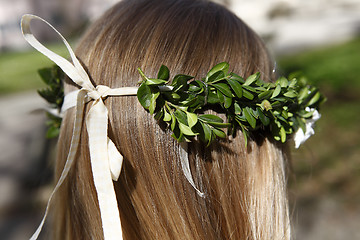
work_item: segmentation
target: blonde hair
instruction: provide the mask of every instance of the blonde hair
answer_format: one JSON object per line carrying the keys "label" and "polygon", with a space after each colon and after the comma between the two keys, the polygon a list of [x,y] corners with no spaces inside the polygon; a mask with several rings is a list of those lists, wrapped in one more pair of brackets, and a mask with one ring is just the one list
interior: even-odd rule
{"label": "blonde hair", "polygon": [[[290,239],[290,226],[286,193],[286,176],[285,171],[287,159],[286,146],[276,143],[264,134],[254,136],[245,148],[242,132],[225,140],[220,140],[208,147],[200,142],[189,143],[189,159],[195,183],[206,195],[205,199],[199,197],[186,179],[181,169],[179,144],[172,138],[167,130],[142,108],[135,96],[125,97],[110,97],[104,101],[109,110],[109,135],[124,157],[124,164],[119,180],[114,182],[123,229],[124,239]],[[125,0],[114,6],[92,25],[80,42],[76,54],[87,70],[94,83],[114,87],[136,86],[140,76],[136,70],[139,66],[150,76],[155,76],[161,64],[167,65],[172,73],[184,73],[200,78],[216,63],[227,61],[233,71],[245,77],[259,71],[267,81],[272,81],[271,64],[267,51],[259,37],[238,18],[223,7],[207,1],[181,0]],[[103,239],[99,209],[90,166],[87,133],[83,127],[76,162],[57,196],[54,239]],[[59,177],[68,153],[75,111],[69,109],[64,117],[59,140],[56,176]],[[65,89],[69,91],[75,87],[68,84]]]}

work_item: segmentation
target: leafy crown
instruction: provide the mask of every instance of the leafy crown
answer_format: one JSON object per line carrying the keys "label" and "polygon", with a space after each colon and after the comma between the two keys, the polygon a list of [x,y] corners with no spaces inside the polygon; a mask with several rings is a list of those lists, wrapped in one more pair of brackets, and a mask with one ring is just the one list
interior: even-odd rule
{"label": "leafy crown", "polygon": [[[150,78],[145,75],[142,70],[138,69],[142,78],[137,94],[138,99],[142,106],[154,115],[155,119],[166,123],[169,129],[173,132],[172,136],[179,141],[191,141],[195,136],[208,145],[218,137],[224,138],[229,134],[235,135],[237,129],[242,130],[246,144],[253,131],[269,130],[275,140],[285,142],[288,136],[301,127],[305,133],[305,126],[306,120],[311,118],[315,109],[317,109],[324,98],[316,87],[308,85],[306,79],[297,73],[291,75],[288,79],[282,76],[273,83],[260,80],[260,73],[256,73],[245,79],[234,73],[229,73],[229,63],[223,62],[213,67],[203,79],[197,81],[191,76],[180,74],[176,75],[170,83],[169,79],[170,75],[169,69],[163,64],[160,68],[157,78]],[[217,115],[203,113],[207,108],[226,114],[226,123]],[[222,130],[227,127],[227,134]],[[306,111],[307,107],[311,108],[311,111]]]}
{"label": "leafy crown", "polygon": [[[242,131],[246,143],[254,131],[269,131],[275,140],[285,142],[288,137],[300,128],[305,132],[306,121],[312,118],[314,112],[325,99],[315,86],[308,85],[307,79],[298,73],[291,74],[289,78],[281,77],[274,82],[264,82],[260,77],[260,73],[256,73],[245,79],[234,73],[229,73],[229,63],[223,62],[213,67],[202,80],[196,80],[191,76],[180,74],[175,75],[170,83],[170,71],[164,64],[160,68],[156,79],[147,77],[141,69],[137,69],[142,77],[137,93],[137,97],[141,105],[153,115],[156,120],[166,123],[167,128],[172,131],[172,137],[179,141],[190,141],[196,138],[210,145],[217,137],[224,138],[230,134],[235,135],[238,128]],[[64,96],[62,80],[65,75],[58,66],[39,70],[39,74],[48,87],[38,91],[41,96],[49,102],[51,107],[60,111]],[[49,119],[47,137],[54,137],[58,135],[61,122],[61,117],[48,113]],[[222,113],[226,116],[226,121],[216,115],[203,113],[209,109]],[[227,133],[222,130],[227,128]]]}

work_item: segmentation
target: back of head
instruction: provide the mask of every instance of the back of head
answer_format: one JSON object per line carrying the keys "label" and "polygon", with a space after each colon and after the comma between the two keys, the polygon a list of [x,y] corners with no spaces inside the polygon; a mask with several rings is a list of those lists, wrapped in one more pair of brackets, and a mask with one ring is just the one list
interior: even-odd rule
{"label": "back of head", "polygon": [[[187,181],[181,169],[179,144],[173,139],[165,128],[160,124],[141,106],[135,96],[109,98],[104,101],[109,110],[109,135],[124,157],[124,164],[119,180],[114,182],[125,239],[290,239],[290,228],[286,195],[285,157],[284,146],[273,142],[264,134],[251,138],[246,148],[242,133],[238,132],[236,136],[217,141],[208,147],[199,142],[189,143],[189,155],[190,165],[196,186],[207,195],[202,199]],[[263,43],[255,33],[233,14],[219,5],[205,1],[183,0],[124,0],[112,8],[92,25],[81,41],[76,53],[94,83],[114,87],[136,86],[140,78],[136,69],[139,67],[150,76],[156,76],[157,70],[163,64],[169,67],[171,73],[184,73],[201,79],[214,64],[224,61],[228,62],[232,71],[245,77],[260,71],[264,80],[272,81],[271,62]],[[55,220],[56,239],[102,239],[101,221],[90,167],[86,129],[81,136],[81,148],[78,153],[76,163],[59,195]],[[69,148],[74,111],[68,110],[63,122],[58,149],[57,175],[61,171]],[[68,92],[74,86],[66,85]]]}

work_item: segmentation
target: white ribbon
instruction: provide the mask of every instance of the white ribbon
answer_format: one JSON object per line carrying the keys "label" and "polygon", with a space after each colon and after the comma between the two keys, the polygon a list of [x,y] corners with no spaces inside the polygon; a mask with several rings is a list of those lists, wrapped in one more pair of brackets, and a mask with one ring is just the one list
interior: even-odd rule
{"label": "white ribbon", "polygon": [[205,194],[200,191],[196,186],[192,177],[191,170],[190,172],[190,167],[188,155],[188,143],[186,142],[181,142],[179,146],[180,156],[182,170],[187,180],[196,191],[199,196],[201,197],[205,197]]}
{"label": "white ribbon", "polygon": [[[83,120],[84,105],[88,98],[92,99],[89,112],[86,117],[86,125],[89,137],[89,145],[92,171],[100,209],[104,238],[108,240],[122,239],[122,232],[118,207],[112,179],[117,179],[120,173],[122,162],[122,157],[111,140],[107,137],[108,115],[107,109],[102,99],[107,96],[116,94],[117,90],[102,86],[93,87],[88,75],[81,65],[68,43],[60,33],[46,21],[34,15],[23,15],[21,23],[22,32],[26,41],[36,49],[54,62],[78,85],[82,87],[77,93],[76,110],[76,115],[70,149],[63,171],[48,201],[44,217],[40,225],[31,238],[31,240],[38,238],[48,213],[49,206],[54,195],[65,179],[74,161],[79,143],[81,127]],[[33,35],[30,28],[30,23],[34,18],[42,21],[48,25],[59,35],[66,46],[71,57],[73,64],[43,46]],[[118,166],[111,171],[110,166]],[[111,164],[108,160],[111,159]],[[123,95],[129,95],[124,93]]]}
{"label": "white ribbon", "polygon": [[[66,40],[53,26],[43,19],[34,15],[27,14],[22,17],[21,24],[22,32],[26,41],[37,50],[46,56],[60,67],[68,77],[82,89],[66,94],[62,108],[61,113],[65,112],[69,108],[75,107],[76,114],[73,129],[73,133],[69,153],[62,173],[48,201],[44,216],[38,228],[31,238],[31,240],[37,240],[47,216],[50,205],[54,195],[67,176],[75,158],[79,143],[85,103],[92,101],[89,107],[89,111],[85,118],[89,141],[90,157],[94,183],[97,193],[103,229],[104,239],[109,240],[118,239],[122,239],[122,231],[119,212],[116,197],[112,180],[117,181],[122,168],[123,158],[113,142],[108,137],[108,111],[102,99],[108,96],[115,96],[136,95],[138,87],[125,87],[112,89],[104,85],[93,86],[88,75],[76,57],[75,54]],[[60,36],[70,55],[72,63],[43,46],[33,35],[30,28],[30,23],[32,19],[37,19],[45,23],[49,26]],[[201,197],[205,196],[195,186],[190,170],[186,143],[181,146],[180,154],[182,169],[187,179]],[[160,90],[164,91],[171,90],[172,87],[165,86]]]}
{"label": "white ribbon", "polygon": [[316,121],[320,119],[321,115],[317,110],[312,108],[307,107],[304,109],[308,112],[313,112],[312,118],[310,119],[306,119],[305,128],[305,133],[302,128],[299,128],[295,133],[294,138],[295,148],[299,148],[301,144],[302,144],[313,135],[315,134],[314,127]]}

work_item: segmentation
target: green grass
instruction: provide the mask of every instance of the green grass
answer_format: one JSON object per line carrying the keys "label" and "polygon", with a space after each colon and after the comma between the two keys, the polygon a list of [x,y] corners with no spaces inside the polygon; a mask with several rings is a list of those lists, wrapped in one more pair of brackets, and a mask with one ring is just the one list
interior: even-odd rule
{"label": "green grass", "polygon": [[301,198],[315,198],[321,196],[331,195],[343,199],[346,203],[357,204],[360,200],[360,86],[360,37],[350,42],[330,47],[305,52],[291,56],[280,57],[279,63],[280,67],[286,74],[300,69],[314,83],[319,86],[329,100],[321,108],[322,118],[317,122],[316,134],[312,137],[298,150],[293,149],[293,170],[296,181],[291,181],[291,185]]}
{"label": "green grass", "polygon": [[284,57],[279,60],[279,64],[285,73],[300,70],[311,80],[316,84],[325,89],[332,95],[345,95],[344,91],[352,95],[356,95],[359,94],[360,84],[360,37],[349,42],[335,46],[329,46],[317,50],[304,52],[299,54]]}
{"label": "green grass", "polygon": [[[13,93],[15,92],[33,89],[37,89],[45,86],[40,79],[37,73],[37,70],[44,67],[52,66],[53,63],[47,58],[40,53],[34,50],[23,52],[12,52],[4,53],[0,54],[0,93],[1,95]],[[51,46],[50,49],[63,56],[67,56],[65,48],[59,45]]]}

